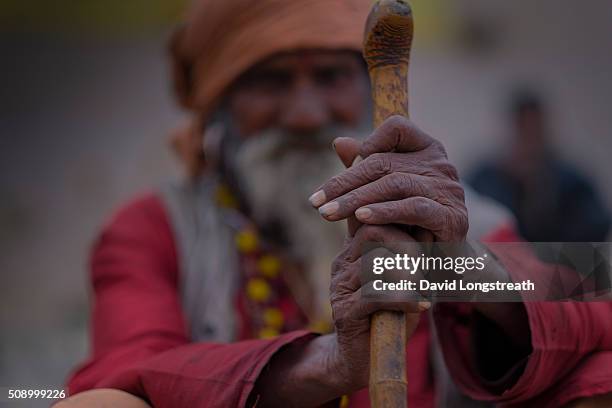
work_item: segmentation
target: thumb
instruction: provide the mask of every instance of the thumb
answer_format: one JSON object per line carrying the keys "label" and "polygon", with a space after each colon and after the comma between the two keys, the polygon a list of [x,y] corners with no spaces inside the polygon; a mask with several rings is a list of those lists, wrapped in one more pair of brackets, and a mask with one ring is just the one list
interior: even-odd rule
{"label": "thumb", "polygon": [[339,137],[334,140],[333,145],[337,155],[346,167],[350,167],[358,156],[361,145],[361,142],[353,138],[347,137]]}

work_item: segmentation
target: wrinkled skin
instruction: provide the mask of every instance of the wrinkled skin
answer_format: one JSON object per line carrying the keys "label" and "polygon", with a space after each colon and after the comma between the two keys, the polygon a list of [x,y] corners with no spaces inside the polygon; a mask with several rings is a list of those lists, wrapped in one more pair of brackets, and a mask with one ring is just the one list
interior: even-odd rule
{"label": "wrinkled skin", "polygon": [[366,386],[369,369],[369,316],[377,310],[397,310],[406,312],[408,337],[412,334],[419,320],[419,312],[426,309],[429,305],[403,302],[367,302],[362,299],[360,278],[361,250],[363,242],[375,242],[386,243],[415,241],[401,225],[415,225],[433,232],[437,241],[456,242],[465,240],[468,224],[463,192],[455,168],[449,163],[443,146],[420,130],[404,117],[391,117],[362,143],[348,140],[336,140],[336,149],[343,162],[350,163],[357,154],[365,159],[326,182],[310,199],[328,221],[335,221],[352,217],[356,212],[358,221],[367,224],[357,228],[354,237],[347,238],[344,251],[338,255],[332,267],[331,300],[341,365],[346,369],[346,375],[359,385]]}
{"label": "wrinkled skin", "polygon": [[323,184],[320,190],[311,197],[311,201],[328,221],[335,221],[347,218],[354,214],[361,223],[374,225],[397,224],[419,226],[433,233],[437,242],[460,242],[464,240],[468,230],[468,219],[464,199],[464,193],[455,168],[448,160],[445,150],[441,143],[426,134],[405,118],[396,116],[390,118],[360,145],[358,154],[365,159]]}
{"label": "wrinkled skin", "polygon": [[370,327],[370,315],[379,310],[392,310],[406,312],[407,339],[409,338],[418,324],[420,313],[430,307],[426,303],[390,302],[380,302],[364,301],[361,291],[363,283],[360,279],[361,263],[361,247],[364,242],[377,242],[381,243],[397,241],[413,241],[412,237],[396,227],[390,226],[364,226],[360,227],[353,238],[347,238],[344,249],[335,260],[332,266],[332,278],[330,290],[330,298],[337,338],[339,358],[339,366],[343,368],[346,377],[358,389],[366,386],[368,382],[369,367]]}

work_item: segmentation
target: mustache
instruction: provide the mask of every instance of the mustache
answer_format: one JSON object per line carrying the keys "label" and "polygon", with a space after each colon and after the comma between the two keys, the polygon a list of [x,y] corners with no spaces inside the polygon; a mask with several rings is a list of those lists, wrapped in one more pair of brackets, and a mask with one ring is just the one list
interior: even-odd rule
{"label": "mustache", "polygon": [[323,158],[330,155],[335,156],[333,142],[337,137],[349,137],[362,140],[365,134],[363,130],[339,125],[330,125],[324,128],[311,132],[304,132],[298,133],[276,128],[271,128],[244,139],[236,140],[235,136],[231,142],[227,143],[230,148],[225,150],[228,162],[233,161],[232,166],[234,168],[239,156],[249,156],[254,163],[269,162],[281,162],[287,157],[295,157],[310,161],[326,160]]}
{"label": "mustache", "polygon": [[259,155],[261,159],[274,160],[290,154],[303,155],[317,154],[323,152],[331,152],[333,140],[340,134],[345,133],[339,131],[336,127],[324,129],[311,133],[293,133],[278,129],[271,129],[264,131],[257,135],[250,137],[242,142],[238,152],[251,151],[253,155]]}
{"label": "mustache", "polygon": [[[296,182],[307,182],[313,175],[330,167],[329,161],[339,162],[334,153],[332,143],[338,134],[345,134],[336,128],[330,128],[308,134],[297,134],[277,129],[270,129],[241,141],[240,145],[228,152],[228,163],[231,159],[231,167],[234,171],[239,170],[239,185],[249,179],[253,184],[252,176],[259,171],[273,174],[276,167],[281,172],[286,171],[276,175],[275,179],[284,180],[288,172],[296,176],[301,176]],[[260,180],[262,182],[269,183],[273,180]]]}
{"label": "mustache", "polygon": [[[329,178],[340,172],[344,168],[334,151],[333,142],[336,137],[351,137],[359,139],[366,134],[361,128],[348,127],[334,123],[312,132],[292,132],[282,128],[272,127],[253,135],[243,136],[227,121],[219,122],[223,131],[216,134],[216,138],[210,139],[206,151],[215,154],[206,154],[216,172],[234,193],[241,209],[248,217],[253,215],[254,197],[260,199],[264,191],[277,194],[291,191],[305,196],[305,202],[314,189]],[[289,175],[295,176],[293,181],[288,180]]]}
{"label": "mustache", "polygon": [[289,151],[299,150],[306,151],[319,151],[325,149],[329,149],[332,145],[332,143],[336,136],[336,129],[327,129],[316,133],[304,134],[299,134],[283,132],[276,132],[279,133],[285,133],[280,136],[280,140],[276,148],[276,153],[280,154]]}
{"label": "mustache", "polygon": [[[228,153],[228,160],[233,160],[230,170],[233,175],[234,183],[246,211],[261,222],[267,224],[274,220],[270,218],[291,211],[274,200],[280,200],[285,204],[301,208],[305,206],[307,211],[313,211],[306,199],[316,187],[330,177],[335,175],[344,168],[332,149],[332,142],[338,133],[334,128],[306,135],[302,134],[298,135],[272,129],[242,141],[238,148]],[[271,206],[277,206],[276,212],[271,210]]]}

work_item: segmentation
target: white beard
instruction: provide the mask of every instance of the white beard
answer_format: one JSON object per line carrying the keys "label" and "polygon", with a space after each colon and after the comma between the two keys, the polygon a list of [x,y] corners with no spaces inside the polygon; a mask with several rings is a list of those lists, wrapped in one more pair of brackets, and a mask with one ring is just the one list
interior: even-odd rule
{"label": "white beard", "polygon": [[[300,136],[272,130],[249,138],[242,142],[235,157],[235,173],[241,185],[241,191],[250,207],[254,222],[260,227],[274,222],[282,224],[288,242],[286,252],[303,266],[307,281],[313,292],[312,304],[316,320],[330,321],[329,288],[332,261],[340,251],[346,232],[345,222],[326,222],[309,203],[308,198],[319,186],[333,176],[338,174],[345,168],[331,147],[334,133]],[[297,138],[309,138],[306,142]]]}

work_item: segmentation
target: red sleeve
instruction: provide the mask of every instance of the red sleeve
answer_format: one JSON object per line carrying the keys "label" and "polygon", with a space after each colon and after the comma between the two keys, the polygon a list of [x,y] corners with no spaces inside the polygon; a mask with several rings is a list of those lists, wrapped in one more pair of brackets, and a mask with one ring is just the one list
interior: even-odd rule
{"label": "red sleeve", "polygon": [[[508,404],[520,404],[529,401],[551,389],[555,389],[554,404],[563,404],[574,398],[601,393],[601,376],[607,376],[608,392],[612,392],[612,367],[605,369],[598,367],[598,377],[592,385],[583,378],[577,379],[574,375],[578,370],[593,353],[612,349],[612,334],[607,329],[612,317],[612,303],[607,302],[591,303],[569,302],[524,302],[529,321],[532,351],[524,363],[510,371],[519,370],[518,380],[503,392],[495,393],[483,381],[475,367],[474,351],[471,345],[468,317],[471,312],[470,306],[465,304],[441,304],[436,308],[435,319],[441,345],[447,366],[455,381],[466,394],[475,399]],[[504,251],[495,254],[510,270],[511,275],[521,275],[521,270],[532,270],[538,267],[538,273],[547,273],[546,267],[527,251],[513,252]],[[508,228],[487,237],[489,242],[517,242],[521,240]],[[580,389],[570,388],[557,386],[568,379],[573,383],[578,380],[582,385]],[[544,400],[537,406],[548,406]]]}
{"label": "red sleeve", "polygon": [[178,293],[177,259],[172,234],[163,205],[158,197],[152,194],[137,199],[118,212],[104,229],[94,248],[91,263],[91,277],[93,289],[92,334],[91,358],[70,377],[68,387],[71,395],[88,389],[105,387],[121,389],[150,401],[157,407],[176,407],[243,406],[259,372],[280,347],[300,337],[306,336],[307,332],[294,332],[272,340],[262,340],[222,345],[210,343],[190,344]]}

